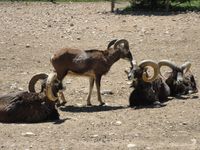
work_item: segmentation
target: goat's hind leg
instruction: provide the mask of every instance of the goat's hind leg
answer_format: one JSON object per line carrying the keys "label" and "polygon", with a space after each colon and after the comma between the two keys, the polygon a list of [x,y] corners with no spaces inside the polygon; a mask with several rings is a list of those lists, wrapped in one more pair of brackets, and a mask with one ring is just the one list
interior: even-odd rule
{"label": "goat's hind leg", "polygon": [[87,98],[87,106],[91,106],[91,101],[90,101],[93,88],[94,84],[94,79],[95,78],[91,77],[89,79],[89,92]]}

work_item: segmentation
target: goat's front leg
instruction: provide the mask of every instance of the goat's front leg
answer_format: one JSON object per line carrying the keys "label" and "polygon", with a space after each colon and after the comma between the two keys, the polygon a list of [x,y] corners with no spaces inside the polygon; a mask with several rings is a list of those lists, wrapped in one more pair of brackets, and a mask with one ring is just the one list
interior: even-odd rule
{"label": "goat's front leg", "polygon": [[100,102],[100,106],[104,105],[105,103],[102,101],[101,96],[100,90],[101,82],[100,84],[101,80],[101,76],[97,76],[95,82],[96,80],[96,85],[97,91],[98,101]]}
{"label": "goat's front leg", "polygon": [[59,81],[59,85],[58,86],[59,90],[58,93],[58,97],[57,106],[59,107],[60,106],[64,106],[67,102],[64,95],[63,91],[66,89],[63,85],[61,81]]}
{"label": "goat's front leg", "polygon": [[61,92],[60,90],[58,94],[59,96],[60,101],[61,99],[60,104],[62,106],[64,106],[67,102],[64,95],[62,89]]}
{"label": "goat's front leg", "polygon": [[89,92],[87,98],[87,105],[90,106],[91,106],[91,101],[90,101],[93,88],[94,84],[94,79],[95,78],[91,77],[89,79]]}

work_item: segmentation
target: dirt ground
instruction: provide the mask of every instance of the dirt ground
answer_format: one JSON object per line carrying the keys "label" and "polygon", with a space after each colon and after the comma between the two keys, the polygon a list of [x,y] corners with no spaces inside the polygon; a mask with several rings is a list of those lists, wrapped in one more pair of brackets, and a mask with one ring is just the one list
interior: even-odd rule
{"label": "dirt ground", "polygon": [[[27,86],[30,79],[34,74],[41,72],[50,73],[52,67],[49,60],[54,51],[64,47],[69,47],[85,49],[97,48],[102,50],[106,49],[108,42],[114,39],[119,39],[124,38],[128,40],[130,45],[131,51],[138,62],[145,59],[152,59],[156,61],[163,59],[169,59],[179,64],[181,64],[188,60],[192,62],[192,70],[197,80],[200,73],[200,14],[192,12],[176,14],[166,15],[153,14],[119,15],[109,13],[110,9],[110,3],[106,2],[92,3],[60,3],[55,5],[50,3],[12,3],[0,2],[0,94],[4,94],[15,91],[23,90],[27,90]],[[128,99],[129,95],[132,90],[127,83],[127,78],[124,72],[125,68],[129,67],[129,63],[124,60],[120,60],[113,65],[110,71],[102,80],[102,90],[110,90],[115,94],[101,96],[107,105],[99,108],[95,89],[92,98],[93,107],[85,107],[88,88],[88,79],[83,77],[66,77],[64,81],[66,88],[65,95],[68,101],[65,107],[59,109],[61,121],[53,122],[33,124],[4,124],[0,123],[0,149],[5,150],[29,150],[51,149],[60,150],[77,149],[86,150],[91,149],[108,150],[115,149],[160,150],[196,150],[200,149],[200,99],[193,96],[186,100],[174,99],[168,102],[166,107],[153,109],[149,108],[139,109],[133,109],[128,107]]]}

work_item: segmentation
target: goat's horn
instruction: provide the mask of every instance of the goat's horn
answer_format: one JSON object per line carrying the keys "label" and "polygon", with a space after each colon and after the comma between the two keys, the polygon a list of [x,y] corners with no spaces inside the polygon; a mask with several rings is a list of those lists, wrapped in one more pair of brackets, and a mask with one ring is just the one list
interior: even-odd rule
{"label": "goat's horn", "polygon": [[124,43],[124,46],[129,48],[129,44],[127,40],[123,39],[122,39],[118,41],[117,41],[114,46],[114,49],[116,49],[118,45],[121,45],[119,44]]}
{"label": "goat's horn", "polygon": [[45,93],[49,100],[55,101],[59,98],[57,97],[53,94],[52,87],[53,83],[57,78],[57,74],[55,73],[50,73],[47,79],[46,86],[46,93]]}
{"label": "goat's horn", "polygon": [[148,66],[152,67],[154,71],[154,75],[151,77],[147,77],[149,76],[145,73],[143,73],[142,78],[145,82],[150,82],[154,81],[157,77],[159,73],[158,66],[159,65],[155,62],[151,60],[143,60],[145,61],[141,61],[139,65],[139,67],[143,68]]}
{"label": "goat's horn", "polygon": [[[36,84],[38,80],[44,80],[48,78],[48,75],[44,73],[39,73],[35,75],[34,75],[29,82],[28,87],[29,92],[34,92],[35,93],[36,92],[35,88],[35,84]],[[42,92],[41,90],[40,92]]]}
{"label": "goat's horn", "polygon": [[113,45],[114,45],[117,40],[116,38],[115,40],[113,40],[108,44],[107,49],[108,49]]}
{"label": "goat's horn", "polygon": [[185,62],[182,66],[181,64],[181,68],[180,66],[181,70],[185,70],[186,69],[185,73],[188,72],[191,67],[191,63],[189,62]]}
{"label": "goat's horn", "polygon": [[173,61],[167,60],[162,60],[158,62],[159,69],[159,71],[162,66],[167,66],[171,68],[171,69],[175,69],[178,68],[177,65],[172,62]]}
{"label": "goat's horn", "polygon": [[179,67],[171,61],[169,60],[160,60],[158,63],[159,70],[159,74],[162,76],[163,76],[161,72],[161,68],[162,66],[166,66],[172,69],[173,70],[177,70]]}

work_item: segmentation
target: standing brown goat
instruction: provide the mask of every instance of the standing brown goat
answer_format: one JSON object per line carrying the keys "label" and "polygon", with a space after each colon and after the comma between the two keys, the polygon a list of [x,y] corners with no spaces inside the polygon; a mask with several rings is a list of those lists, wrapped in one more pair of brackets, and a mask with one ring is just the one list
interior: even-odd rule
{"label": "standing brown goat", "polygon": [[102,76],[106,74],[110,69],[113,64],[121,58],[130,60],[132,66],[133,66],[132,61],[132,55],[129,48],[129,44],[127,40],[123,39],[120,40],[114,40],[109,43],[107,49],[103,51],[95,49],[89,50],[84,50],[68,48],[65,48],[58,51],[52,56],[51,61],[52,64],[55,70],[55,72],[50,75],[49,76],[47,80],[47,87],[46,91],[48,98],[53,100],[57,99],[57,97],[52,91],[52,85],[55,80],[60,81],[61,84],[63,82],[62,81],[67,74],[70,74],[84,76],[88,76],[89,78],[90,87],[89,88],[89,92],[87,98],[87,105],[91,105],[90,99],[91,99],[92,90],[94,85],[94,81],[96,83],[98,100],[100,102],[100,106],[105,104],[102,100],[100,92],[100,84]]}

